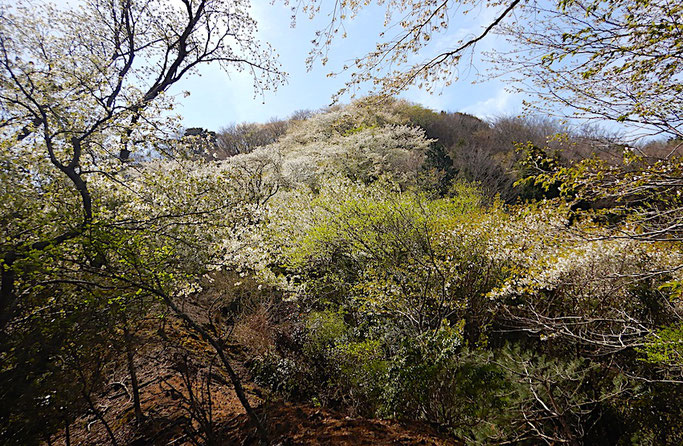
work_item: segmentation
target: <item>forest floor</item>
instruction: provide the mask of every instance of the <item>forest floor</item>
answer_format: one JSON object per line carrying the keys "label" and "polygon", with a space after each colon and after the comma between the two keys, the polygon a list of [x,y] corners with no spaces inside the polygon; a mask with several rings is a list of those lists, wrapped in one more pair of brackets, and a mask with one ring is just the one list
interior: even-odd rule
{"label": "forest floor", "polygon": [[[110,374],[113,378],[108,385],[93,392],[93,401],[99,417],[90,409],[69,424],[69,442],[65,428],[50,440],[52,445],[112,445],[122,446],[169,445],[173,446],[207,444],[206,429],[200,429],[201,425],[212,427],[212,445],[258,445],[256,433],[234,391],[215,360],[215,353],[194,336],[186,332],[181,339],[177,337],[171,343],[165,334],[155,330],[136,353],[136,366],[140,389],[141,405],[145,418],[140,424],[135,421],[129,374],[122,364]],[[234,367],[241,377],[248,399],[268,428],[271,445],[454,445],[459,444],[426,424],[353,417],[343,413],[300,403],[289,403],[273,397],[267,397],[264,391],[252,383],[244,366],[244,351],[234,344],[226,347]],[[166,333],[179,333],[180,323],[171,321],[172,329]]]}

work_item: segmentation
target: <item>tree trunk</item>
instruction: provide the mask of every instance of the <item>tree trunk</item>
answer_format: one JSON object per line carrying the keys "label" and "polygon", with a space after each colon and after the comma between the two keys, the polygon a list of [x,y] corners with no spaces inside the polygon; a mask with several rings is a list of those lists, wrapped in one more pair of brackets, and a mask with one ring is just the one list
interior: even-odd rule
{"label": "tree trunk", "polygon": [[178,316],[189,325],[207,342],[212,346],[217,353],[231,380],[238,398],[257,430],[262,445],[269,445],[267,430],[250,404],[243,389],[240,379],[232,367],[224,351],[218,342],[205,330],[190,317],[177,307],[170,297],[156,290],[156,294],[163,298],[166,303],[174,312]]}
{"label": "tree trunk", "polygon": [[96,408],[92,399],[88,393],[84,388],[83,390],[83,395],[87,402],[89,407],[92,411],[97,419],[102,423],[111,441],[113,446],[118,446],[118,444],[111,428],[104,418],[101,412]]}
{"label": "tree trunk", "polygon": [[138,382],[136,370],[134,362],[134,349],[132,337],[129,329],[127,320],[124,320],[124,324],[123,328],[128,370],[131,380],[132,391],[134,410],[136,422],[139,426],[144,420],[144,416],[141,408],[139,388],[139,382]]}
{"label": "tree trunk", "polygon": [[0,281],[0,332],[4,331],[5,327],[12,317],[12,309],[16,301],[15,290],[15,273],[13,269],[14,260],[14,256],[10,253],[3,258],[0,264],[0,272],[1,276]]}
{"label": "tree trunk", "polygon": [[70,424],[68,419],[66,418],[64,419],[65,427],[65,442],[66,446],[71,446],[70,431]]}

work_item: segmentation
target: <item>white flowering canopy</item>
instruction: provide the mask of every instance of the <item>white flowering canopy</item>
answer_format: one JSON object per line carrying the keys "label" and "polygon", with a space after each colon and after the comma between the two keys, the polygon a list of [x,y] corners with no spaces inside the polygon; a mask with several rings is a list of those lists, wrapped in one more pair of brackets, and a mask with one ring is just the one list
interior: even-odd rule
{"label": "white flowering canopy", "polygon": [[[97,176],[111,179],[133,152],[162,154],[171,150],[169,136],[178,133],[179,119],[172,115],[173,99],[166,94],[170,86],[196,70],[201,64],[214,63],[230,70],[251,71],[257,92],[274,87],[284,78],[271,48],[255,39],[256,23],[250,15],[248,0],[84,0],[74,9],[60,9],[50,3],[28,1],[0,1],[0,109],[2,138],[0,156],[3,163],[3,179],[12,180],[12,186],[3,191],[3,202],[9,208],[18,207],[17,188],[31,189],[38,182],[42,187],[32,192],[43,197],[43,205],[55,201],[46,197],[51,190],[61,196],[76,195],[83,210],[69,209],[71,216],[82,214],[84,224],[93,219],[93,198],[87,184]],[[56,177],[69,180],[69,187]]]}

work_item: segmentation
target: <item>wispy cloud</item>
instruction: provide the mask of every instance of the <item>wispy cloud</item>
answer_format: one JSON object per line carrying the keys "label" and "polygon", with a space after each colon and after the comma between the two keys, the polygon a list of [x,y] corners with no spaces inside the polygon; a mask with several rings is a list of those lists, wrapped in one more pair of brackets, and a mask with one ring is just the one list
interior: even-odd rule
{"label": "wispy cloud", "polygon": [[492,118],[498,116],[519,113],[521,110],[522,97],[517,94],[511,93],[505,87],[501,86],[496,90],[494,95],[475,103],[462,109],[461,111],[486,119]]}

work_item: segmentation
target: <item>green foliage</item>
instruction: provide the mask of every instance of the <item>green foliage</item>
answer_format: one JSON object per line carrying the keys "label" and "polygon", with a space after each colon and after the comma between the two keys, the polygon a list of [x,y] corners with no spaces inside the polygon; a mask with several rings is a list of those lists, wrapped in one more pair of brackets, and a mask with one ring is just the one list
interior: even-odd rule
{"label": "green foliage", "polygon": [[[571,218],[570,207],[559,200],[532,202],[510,208],[487,200],[478,189],[464,182],[453,182],[444,198],[401,187],[390,175],[368,184],[332,175],[314,191],[300,186],[272,199],[264,240],[273,261],[264,270],[290,293],[307,319],[297,345],[263,361],[272,364],[287,364],[288,376],[278,375],[293,390],[285,394],[366,415],[424,419],[444,427],[471,445],[531,438],[567,442],[602,438],[611,423],[621,423],[615,438],[633,439],[635,410],[622,410],[630,395],[646,392],[624,377],[628,374],[674,376],[675,367],[665,371],[632,364],[633,351],[677,318],[675,288],[668,297],[660,285],[676,283],[680,252],[661,245],[616,238],[591,238],[605,229],[601,222]],[[529,143],[519,171],[546,176],[529,179],[538,194],[529,193],[529,199],[580,193],[566,176],[573,169],[554,150]],[[612,359],[590,363],[580,351]],[[611,367],[611,360],[618,361],[625,374]],[[260,369],[265,382],[273,382],[266,369]],[[675,431],[674,422],[666,421],[667,432]],[[569,144],[571,137],[565,135],[560,143]],[[306,383],[306,390],[292,383]]]}
{"label": "green foliage", "polygon": [[516,151],[524,155],[519,164],[521,168],[520,171],[521,179],[514,183],[514,186],[522,186],[519,197],[523,200],[530,200],[534,201],[546,198],[551,199],[567,193],[563,183],[557,179],[557,175],[563,168],[558,155],[547,153],[549,149],[547,147],[542,149],[530,142],[524,144],[517,144]]}
{"label": "green foliage", "polygon": [[[418,331],[437,328],[444,319],[459,320],[471,309],[483,303],[483,295],[489,292],[501,277],[503,260],[494,260],[488,256],[489,240],[485,231],[494,219],[504,218],[499,208],[485,210],[481,204],[481,197],[472,187],[461,185],[452,188],[452,198],[429,200],[422,194],[393,192],[386,186],[359,187],[341,184],[323,189],[315,198],[300,196],[306,206],[301,208],[289,197],[287,207],[276,220],[280,226],[287,221],[298,221],[298,225],[288,224],[285,230],[279,226],[276,241],[283,251],[283,263],[300,277],[301,284],[306,291],[306,299],[313,299],[316,305],[340,306],[350,313],[376,317]],[[488,271],[482,275],[479,267]],[[309,224],[301,224],[312,217]]]}
{"label": "green foliage", "polygon": [[341,314],[329,311],[311,312],[306,319],[305,327],[307,331],[308,347],[314,351],[319,352],[332,347],[339,343],[346,334],[348,329]]}
{"label": "green foliage", "polygon": [[644,354],[645,360],[651,363],[675,367],[683,369],[683,324],[679,323],[678,325],[663,328],[652,334],[648,342],[642,347],[637,349],[640,353]]}
{"label": "green foliage", "polygon": [[426,172],[424,183],[422,186],[425,190],[436,189],[437,195],[441,196],[445,195],[453,183],[456,173],[453,167],[453,161],[446,151],[443,146],[437,143],[432,145],[427,152],[425,161],[422,167]]}
{"label": "green foliage", "polygon": [[[84,412],[106,385],[136,325],[165,308],[204,298],[223,304],[224,315],[207,323],[212,334],[248,338],[247,316],[263,335],[248,348],[254,381],[283,395],[364,415],[428,421],[466,444],[681,443],[680,371],[683,366],[681,184],[683,160],[675,154],[681,140],[670,141],[659,160],[624,145],[622,161],[593,156],[595,139],[558,134],[558,124],[548,120],[501,119],[491,123],[460,113],[440,113],[402,101],[368,98],[299,119],[227,128],[218,137],[195,128],[195,140],[174,141],[177,122],[166,113],[174,104],[163,92],[197,64],[218,59],[231,64],[235,55],[267,73],[264,88],[280,77],[268,51],[252,43],[254,24],[241,4],[220,0],[188,4],[189,14],[167,2],[109,2],[93,0],[76,12],[6,6],[0,14],[2,138],[0,148],[0,441],[15,444],[37,444]],[[553,92],[568,92],[582,115],[599,115],[620,122],[639,122],[680,137],[680,67],[669,49],[680,47],[679,19],[683,8],[664,1],[628,2],[595,0],[584,5],[566,0],[548,13],[566,25],[561,36],[539,32],[525,42],[542,53],[533,66],[557,83]],[[445,20],[447,5],[415,4],[401,26],[428,40],[418,21]],[[407,39],[394,48],[414,50],[423,44]],[[445,74],[438,69],[420,72],[428,82]],[[577,67],[568,61],[578,52],[589,56]],[[141,76],[152,80],[147,92],[135,81]],[[227,45],[225,30],[238,39],[235,47]],[[170,57],[157,66],[154,55]],[[219,144],[221,154],[205,153]],[[185,362],[186,374],[198,373]]]}
{"label": "green foliage", "polygon": [[[52,432],[80,411],[88,397],[100,390],[124,340],[123,329],[157,313],[168,300],[209,300],[223,311],[211,320],[210,329],[245,344],[254,381],[286,397],[345,410],[359,415],[428,420],[468,444],[537,441],[588,443],[609,433],[614,442],[676,439],[677,413],[664,399],[681,368],[681,252],[677,237],[679,159],[652,163],[630,152],[622,164],[612,166],[598,158],[569,163],[553,144],[527,143],[516,157],[506,158],[505,152],[479,152],[498,167],[519,161],[513,174],[527,178],[511,195],[528,201],[508,206],[490,195],[492,183],[462,181],[470,174],[483,178],[496,169],[474,172],[475,158],[464,158],[473,140],[491,138],[501,129],[528,128],[518,122],[500,122],[491,126],[463,116],[436,113],[394,101],[383,110],[361,102],[290,123],[277,142],[221,161],[154,159],[120,166],[120,182],[93,176],[87,185],[94,204],[91,220],[65,243],[45,244],[1,265],[23,297],[14,310],[8,326],[13,337],[1,340],[3,399],[16,402],[0,409],[4,437],[27,439]],[[79,197],[61,186],[47,164],[35,171],[45,187],[30,183],[22,163],[35,162],[3,153],[8,196],[13,188],[27,192],[25,201],[13,198],[18,214],[1,207],[2,248],[23,249],[41,239],[40,230],[58,235],[49,218],[67,226],[79,206]],[[590,198],[613,198],[610,210],[622,219],[583,218],[575,203]],[[441,127],[454,122],[470,125],[480,133],[462,136]],[[407,120],[444,133],[438,142],[428,140],[423,130],[404,125]],[[40,426],[24,414],[38,402],[37,414],[52,421]],[[645,237],[648,230],[667,224],[664,240]],[[64,192],[60,206],[43,205],[49,193]],[[661,417],[662,429],[649,428],[652,412]],[[540,126],[532,140],[545,140],[549,127]],[[35,229],[21,233],[12,223],[21,220]],[[638,386],[626,376],[646,379],[658,384]],[[557,145],[571,146],[571,135],[565,135]]]}

